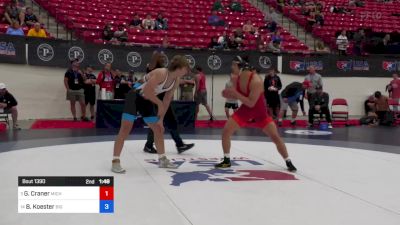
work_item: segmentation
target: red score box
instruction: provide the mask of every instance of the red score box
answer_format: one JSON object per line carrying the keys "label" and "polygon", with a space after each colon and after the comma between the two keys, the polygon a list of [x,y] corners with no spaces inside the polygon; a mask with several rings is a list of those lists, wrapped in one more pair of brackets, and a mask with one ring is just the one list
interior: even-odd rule
{"label": "red score box", "polygon": [[100,200],[114,200],[114,191],[113,187],[100,187]]}

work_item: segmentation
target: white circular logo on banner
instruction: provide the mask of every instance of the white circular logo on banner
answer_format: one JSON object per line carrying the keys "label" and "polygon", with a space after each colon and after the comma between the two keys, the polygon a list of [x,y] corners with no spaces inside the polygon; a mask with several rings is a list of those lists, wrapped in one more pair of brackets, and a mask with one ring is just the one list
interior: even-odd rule
{"label": "white circular logo on banner", "polygon": [[167,55],[163,52],[161,52],[161,54],[164,59],[164,65],[162,66],[167,67],[169,64],[169,59]]}
{"label": "white circular logo on banner", "polygon": [[113,61],[113,55],[111,51],[107,49],[104,49],[100,50],[98,54],[98,58],[101,64],[112,63]]}
{"label": "white circular logo on banner", "polygon": [[55,55],[54,50],[52,46],[48,44],[40,44],[37,48],[37,54],[40,60],[41,59],[43,61],[47,61],[45,62],[52,60],[54,56]]}
{"label": "white circular logo on banner", "polygon": [[260,56],[259,59],[259,63],[260,67],[261,67],[265,69],[269,69],[272,65],[271,59],[267,56]]}
{"label": "white circular logo on banner", "polygon": [[127,55],[127,63],[132,67],[138,67],[140,66],[142,62],[142,58],[140,54],[136,52],[129,52]]}
{"label": "white circular logo on banner", "polygon": [[78,60],[79,64],[80,63],[84,60],[85,55],[83,49],[77,46],[74,46],[70,48],[68,52],[68,56],[71,61],[74,60]]}
{"label": "white circular logo on banner", "polygon": [[332,133],[331,131],[327,131],[311,130],[286,130],[285,133],[288,134],[302,135],[309,136],[316,136],[331,135]]}
{"label": "white circular logo on banner", "polygon": [[195,67],[196,63],[196,62],[193,56],[191,55],[185,55],[186,58],[189,63],[190,68],[193,69]]}
{"label": "white circular logo on banner", "polygon": [[218,70],[220,69],[222,65],[222,61],[220,57],[216,55],[212,55],[208,57],[207,62],[208,65],[211,70]]}

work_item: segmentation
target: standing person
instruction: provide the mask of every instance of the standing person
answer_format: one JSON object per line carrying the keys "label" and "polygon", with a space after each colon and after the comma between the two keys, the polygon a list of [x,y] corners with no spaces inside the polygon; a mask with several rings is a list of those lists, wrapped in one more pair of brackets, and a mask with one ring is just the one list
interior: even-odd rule
{"label": "standing person", "polygon": [[111,97],[111,99],[113,98],[114,86],[114,76],[111,69],[112,69],[112,65],[110,63],[106,63],[104,66],[103,70],[98,74],[96,83],[99,85],[100,89],[100,91],[104,88],[106,92],[110,93]]}
{"label": "standing person", "polygon": [[336,42],[338,49],[339,55],[345,56],[347,55],[346,51],[347,53],[348,43],[349,45],[348,39],[346,35],[346,30],[342,30],[340,35],[337,37]]}
{"label": "standing person", "polygon": [[81,118],[82,121],[89,121],[87,117],[86,116],[85,97],[84,92],[84,84],[85,80],[79,68],[79,62],[75,60],[71,64],[71,68],[66,71],[64,78],[64,84],[67,91],[66,99],[70,101],[70,106],[71,112],[73,116],[74,121],[77,121],[76,112],[76,102],[78,101],[80,105],[82,115]]}
{"label": "standing person", "polygon": [[281,90],[282,86],[281,80],[279,76],[278,77],[277,72],[275,69],[271,69],[265,77],[264,84],[264,93],[268,108],[269,114],[276,118],[279,114],[280,107],[280,103],[279,90]]}
{"label": "standing person", "polygon": [[121,87],[120,87],[122,92],[124,96],[125,97],[128,92],[132,89],[134,84],[137,82],[137,78],[134,75],[134,71],[132,70],[130,70],[127,77],[125,76],[122,77],[125,78],[121,80]]}
{"label": "standing person", "polygon": [[321,86],[319,87],[323,87],[323,85],[322,76],[316,72],[316,70],[315,66],[309,66],[308,70],[309,72],[305,77],[304,81],[306,81],[310,82],[310,84],[306,91],[306,96],[308,100],[312,94],[316,93],[316,87]]}
{"label": "standing person", "polygon": [[[230,114],[229,110],[232,109],[235,113],[239,107],[238,104],[238,100],[233,98],[226,98],[225,107],[225,113],[228,120],[230,118]],[[234,87],[234,83],[237,79],[240,72],[241,71],[236,71],[237,67],[233,68],[232,67],[232,72],[225,86],[225,88],[229,88]]]}
{"label": "standing person", "polygon": [[114,72],[114,99],[125,99],[125,94],[123,88],[122,82],[126,79],[125,76],[124,77],[119,69],[116,69]]}
{"label": "standing person", "polygon": [[[175,143],[178,153],[180,154],[194,147],[194,144],[185,144],[179,134],[178,129],[178,122],[173,111],[172,107],[170,105],[165,109],[167,110],[164,117],[164,122],[171,136]],[[161,52],[154,52],[151,61],[147,67],[147,73],[148,73],[159,68],[163,68],[164,62],[164,58]],[[154,132],[150,129],[147,135],[147,140],[145,145],[143,151],[148,153],[155,154],[157,153],[157,149],[154,146],[155,141],[155,137]],[[162,101],[165,97],[165,93],[161,93],[156,96]],[[180,78],[178,81],[182,80]]]}
{"label": "standing person", "polygon": [[[189,65],[184,55],[175,55],[172,59],[168,67],[156,69],[144,76],[144,82],[141,86],[134,90],[131,90],[127,95],[124,108],[124,112],[122,116],[121,128],[114,144],[114,150],[111,171],[117,173],[123,173],[126,171],[121,167],[120,160],[120,156],[126,139],[132,130],[135,119],[136,120],[139,113],[154,133],[156,146],[159,160],[158,164],[160,168],[169,168],[174,169],[178,167],[169,161],[165,155],[164,134],[163,136],[164,130],[163,122],[165,114],[173,97],[175,89],[178,87],[180,78],[188,72]],[[162,101],[156,96],[163,93],[166,93]]]}
{"label": "standing person", "polygon": [[91,115],[90,119],[93,120],[94,120],[95,114],[94,106],[96,102],[96,77],[93,73],[93,69],[91,66],[87,66],[85,70],[84,76],[85,80],[84,90],[85,98],[85,103],[86,107],[89,103],[90,105],[90,111]]}
{"label": "standing person", "polygon": [[390,111],[388,100],[388,97],[383,95],[382,94],[380,91],[376,91],[374,94],[375,98],[375,103],[376,113],[378,117],[380,124],[382,123],[382,122],[385,118],[387,112]]}
{"label": "standing person", "polygon": [[237,56],[232,63],[232,67],[238,67],[241,71],[239,76],[235,82],[235,87],[225,89],[222,93],[223,97],[228,98],[234,98],[239,100],[243,103],[239,108],[227,122],[223,130],[222,139],[222,144],[224,155],[223,161],[215,166],[217,168],[226,168],[231,167],[230,157],[231,137],[237,130],[251,120],[254,120],[258,126],[265,134],[269,136],[276,146],[278,151],[284,159],[287,167],[289,171],[295,171],[297,170],[290,160],[285,144],[279,135],[277,129],[273,120],[266,110],[266,103],[263,94],[263,84],[262,80],[255,72],[251,72],[251,66],[239,56]]}
{"label": "standing person", "polygon": [[282,124],[282,119],[284,114],[289,106],[292,112],[291,121],[291,125],[296,125],[296,120],[298,112],[298,103],[303,99],[304,95],[304,90],[307,89],[310,83],[307,81],[302,82],[304,83],[297,82],[293,82],[286,86],[284,90],[281,92],[280,99],[281,103],[281,107],[279,115],[278,125],[281,126]]}
{"label": "standing person", "polygon": [[[400,80],[399,75],[395,73],[394,75],[393,73],[393,79],[390,83],[388,87],[389,91],[389,97],[393,99],[393,100],[399,104],[400,104]],[[396,112],[397,112],[400,110],[398,106],[396,106],[392,109]]]}
{"label": "standing person", "polygon": [[207,102],[207,96],[206,81],[206,77],[201,67],[197,65],[196,69],[196,73],[197,73],[195,77],[196,87],[195,93],[196,109],[196,114],[195,118],[197,119],[198,118],[199,106],[201,104],[205,107],[210,117],[210,119],[208,120],[213,121],[214,119],[210,107]]}
{"label": "standing person", "polygon": [[331,129],[332,127],[332,123],[331,116],[329,108],[329,94],[325,92],[323,92],[323,90],[322,86],[318,86],[315,93],[310,96],[309,101],[310,105],[309,114],[309,128],[313,127],[314,115],[315,114],[325,115],[325,118],[328,123],[328,128]]}
{"label": "standing person", "polygon": [[6,113],[10,113],[12,117],[13,127],[14,130],[21,130],[17,122],[18,120],[18,112],[17,107],[18,103],[17,101],[11,93],[6,89],[6,85],[4,83],[0,83],[0,112]]}
{"label": "standing person", "polygon": [[192,73],[190,72],[187,74],[181,79],[180,84],[180,89],[181,93],[180,100],[183,101],[193,101],[194,99],[193,91],[195,86],[195,79]]}

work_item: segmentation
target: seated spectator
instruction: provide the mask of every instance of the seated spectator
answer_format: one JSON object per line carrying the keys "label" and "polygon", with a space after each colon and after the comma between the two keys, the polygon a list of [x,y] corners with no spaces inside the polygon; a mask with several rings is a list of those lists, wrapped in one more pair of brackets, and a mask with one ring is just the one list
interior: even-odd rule
{"label": "seated spectator", "polygon": [[112,27],[110,23],[107,23],[103,29],[102,37],[104,39],[102,40],[109,41],[114,37],[114,32],[112,31]]}
{"label": "seated spectator", "polygon": [[11,114],[12,117],[13,127],[14,130],[20,130],[20,129],[17,122],[18,120],[18,113],[17,106],[18,104],[16,100],[12,94],[7,91],[5,83],[0,83],[0,112],[3,113]]}
{"label": "seated spectator", "polygon": [[20,26],[18,21],[14,20],[11,26],[9,26],[6,32],[6,34],[10,35],[19,36],[23,36],[25,35],[24,32]]}
{"label": "seated spectator", "polygon": [[339,54],[340,55],[344,56],[347,55],[347,49],[349,45],[349,43],[346,34],[346,30],[342,30],[341,34],[337,37],[336,42]]}
{"label": "seated spectator", "polygon": [[239,1],[235,0],[231,0],[229,6],[231,11],[234,12],[243,12],[244,10],[243,6],[242,5]]}
{"label": "seated spectator", "polygon": [[233,34],[229,36],[227,44],[229,49],[237,49],[239,48],[239,44],[235,41],[235,38]]}
{"label": "seated spectator", "polygon": [[278,19],[278,15],[275,10],[271,7],[268,14],[265,15],[265,19],[266,25],[265,27],[261,27],[261,28],[265,28],[269,30],[271,32],[275,32],[277,28],[277,24],[279,17]]}
{"label": "seated spectator", "polygon": [[31,7],[27,7],[26,10],[24,20],[24,24],[30,28],[33,26],[34,26],[34,24],[39,22],[38,18],[33,13],[33,11]]}
{"label": "seated spectator", "polygon": [[331,116],[329,108],[329,94],[325,92],[323,92],[323,90],[322,86],[317,86],[316,91],[314,94],[312,94],[308,100],[310,104],[309,115],[309,127],[313,127],[314,118],[314,114],[320,114],[320,116],[325,115],[325,118],[328,123],[328,128],[332,128],[332,124]]}
{"label": "seated spectator", "polygon": [[374,96],[369,96],[369,97],[364,103],[365,115],[361,118],[360,119],[360,124],[364,125],[368,125],[373,126],[378,125],[378,118],[376,114],[375,104],[375,100]]}
{"label": "seated spectator", "polygon": [[325,46],[323,42],[319,41],[316,44],[315,52],[320,53],[329,53],[329,48]]}
{"label": "seated spectator", "polygon": [[308,16],[306,20],[307,20],[306,30],[310,32],[311,30],[312,32],[312,28],[317,21],[316,22],[316,17],[315,12],[311,12],[309,16]]}
{"label": "seated spectator", "polygon": [[163,17],[161,13],[159,13],[155,22],[155,29],[158,30],[167,30],[168,28],[168,21],[167,19]]}
{"label": "seated spectator", "polygon": [[208,16],[208,24],[212,26],[223,26],[225,25],[225,21],[220,17],[217,15],[217,11],[212,11],[212,15]]}
{"label": "seated spectator", "polygon": [[242,29],[240,28],[238,28],[234,31],[233,36],[234,34],[234,42],[236,42],[240,47],[242,44],[244,39],[244,35]]}
{"label": "seated spectator", "polygon": [[142,29],[142,20],[140,19],[138,14],[136,13],[134,16],[134,17],[130,23],[130,27],[133,28]]}
{"label": "seated spectator", "polygon": [[364,7],[365,5],[366,4],[362,1],[360,0],[355,0],[354,4],[355,4],[356,7]]}
{"label": "seated spectator", "polygon": [[320,26],[324,26],[324,17],[323,13],[319,12],[318,11],[315,15],[315,20],[316,24]]}
{"label": "seated spectator", "polygon": [[218,39],[217,37],[213,37],[212,36],[211,41],[208,46],[208,48],[213,49],[222,49],[223,47],[222,45],[218,43]]}
{"label": "seated spectator", "polygon": [[283,36],[282,38],[281,33],[278,29],[277,31],[275,31],[271,38],[272,41],[278,41],[280,44],[283,40]]}
{"label": "seated spectator", "polygon": [[226,31],[224,31],[222,35],[219,37],[218,38],[218,42],[217,40],[218,44],[219,44],[223,46],[223,48],[228,48],[229,37]]}
{"label": "seated spectator", "polygon": [[242,30],[244,31],[242,32],[248,33],[255,34],[257,30],[256,26],[255,28],[254,26],[251,21],[252,20],[248,20],[243,26]]}
{"label": "seated spectator", "polygon": [[281,50],[280,42],[278,41],[271,41],[268,46],[268,49],[274,53],[279,53],[283,50]]}
{"label": "seated spectator", "polygon": [[376,113],[378,117],[380,124],[382,124],[382,122],[385,118],[388,111],[390,111],[388,100],[389,99],[387,96],[381,95],[383,94],[379,91],[374,92],[375,102]]}
{"label": "seated spectator", "polygon": [[213,5],[212,7],[212,11],[217,11],[222,12],[224,11],[224,7],[221,1],[220,0],[216,0]]}
{"label": "seated spectator", "polygon": [[121,25],[118,25],[118,30],[114,32],[114,34],[112,40],[116,42],[118,44],[122,42],[127,42],[128,38],[128,35],[125,29],[123,24],[119,24]]}
{"label": "seated spectator", "polygon": [[146,30],[154,30],[155,26],[155,22],[152,18],[150,14],[147,14],[145,19],[143,19],[142,23],[142,27]]}
{"label": "seated spectator", "polygon": [[43,38],[47,38],[47,35],[45,30],[41,28],[41,24],[37,22],[37,23],[34,24],[33,28],[30,29],[27,34],[28,37],[34,37]]}
{"label": "seated spectator", "polygon": [[21,9],[22,8],[18,7],[17,0],[12,0],[6,7],[5,9],[3,21],[5,21],[11,25],[13,21],[14,20],[19,21],[20,25],[24,23],[24,14]]}

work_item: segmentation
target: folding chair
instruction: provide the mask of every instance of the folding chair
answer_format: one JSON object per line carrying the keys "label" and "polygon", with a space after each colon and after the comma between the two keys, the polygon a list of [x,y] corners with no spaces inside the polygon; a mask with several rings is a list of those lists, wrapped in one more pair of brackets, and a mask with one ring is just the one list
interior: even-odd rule
{"label": "folding chair", "polygon": [[333,99],[331,107],[332,122],[341,122],[339,123],[345,122],[345,125],[348,126],[349,114],[349,107],[347,102],[346,99],[338,98],[337,99]]}
{"label": "folding chair", "polygon": [[400,106],[399,102],[394,99],[390,98],[388,101],[389,106],[391,111],[393,112],[395,120],[395,125],[399,125],[400,123]]}
{"label": "folding chair", "polygon": [[6,126],[10,126],[9,117],[10,113],[6,112],[4,112],[4,109],[0,109],[0,122],[4,122],[8,125]]}

